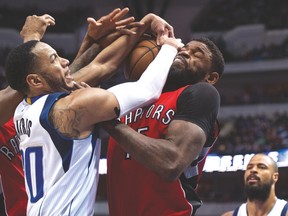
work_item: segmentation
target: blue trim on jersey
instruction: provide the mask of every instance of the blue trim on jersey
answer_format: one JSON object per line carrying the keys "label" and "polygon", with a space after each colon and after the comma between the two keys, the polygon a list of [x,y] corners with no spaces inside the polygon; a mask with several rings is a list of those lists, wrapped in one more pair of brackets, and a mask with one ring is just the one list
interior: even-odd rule
{"label": "blue trim on jersey", "polygon": [[48,118],[51,108],[58,99],[62,97],[66,97],[67,93],[57,93],[49,94],[47,98],[43,107],[43,109],[40,116],[40,122],[42,126],[49,134],[54,144],[61,156],[62,160],[62,165],[65,172],[69,170],[73,148],[73,140],[63,138],[58,132],[49,122]]}
{"label": "blue trim on jersey", "polygon": [[96,125],[92,133],[91,146],[92,144],[92,152],[88,165],[89,168],[92,161],[92,158],[94,154],[93,153],[95,149],[97,141],[97,140],[99,137],[99,131],[97,126]]}
{"label": "blue trim on jersey", "polygon": [[281,216],[286,216],[286,215],[288,208],[288,201],[283,208],[282,213],[281,211]]}
{"label": "blue trim on jersey", "polygon": [[237,216],[240,206],[238,206],[234,211],[232,216]]}

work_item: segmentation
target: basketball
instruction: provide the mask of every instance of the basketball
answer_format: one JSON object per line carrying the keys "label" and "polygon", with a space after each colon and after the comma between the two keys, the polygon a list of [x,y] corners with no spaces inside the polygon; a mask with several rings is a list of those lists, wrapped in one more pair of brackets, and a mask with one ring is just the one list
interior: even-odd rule
{"label": "basketball", "polygon": [[134,81],[139,79],[142,74],[146,69],[150,63],[154,60],[158,53],[161,47],[157,45],[156,40],[151,38],[152,39],[144,39],[140,41],[130,53],[127,58],[124,65],[125,69],[124,73],[127,80]]}

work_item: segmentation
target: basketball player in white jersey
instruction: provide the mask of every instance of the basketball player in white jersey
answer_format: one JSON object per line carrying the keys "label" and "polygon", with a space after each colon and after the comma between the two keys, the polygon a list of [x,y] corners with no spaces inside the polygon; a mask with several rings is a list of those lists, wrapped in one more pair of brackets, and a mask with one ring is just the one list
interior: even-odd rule
{"label": "basketball player in white jersey", "polygon": [[74,86],[73,79],[70,74],[69,61],[58,56],[57,52],[48,44],[34,40],[27,42],[12,50],[8,56],[5,67],[6,75],[9,85],[27,96],[16,109],[14,119],[16,130],[19,137],[25,177],[25,182],[28,198],[27,215],[93,215],[94,205],[98,179],[98,168],[100,152],[100,142],[97,132],[96,123],[118,117],[138,107],[150,103],[159,97],[166,79],[169,69],[178,50],[183,44],[173,37],[173,30],[164,20],[153,14],[149,14],[141,20],[145,25],[135,28],[135,35],[123,35],[106,48],[88,65],[80,70],[81,73],[88,73],[97,70],[101,73],[117,68],[144,32],[149,28],[156,34],[162,35],[163,46],[155,59],[137,82],[127,83],[112,87],[108,91],[98,88],[79,89],[70,93]]}
{"label": "basketball player in white jersey", "polygon": [[288,216],[288,205],[287,201],[277,198],[275,192],[275,185],[278,180],[279,174],[277,165],[275,161],[270,157],[264,154],[256,154],[250,160],[245,171],[244,177],[245,191],[247,195],[247,202],[242,204],[233,211],[227,212],[221,216],[284,216]]}

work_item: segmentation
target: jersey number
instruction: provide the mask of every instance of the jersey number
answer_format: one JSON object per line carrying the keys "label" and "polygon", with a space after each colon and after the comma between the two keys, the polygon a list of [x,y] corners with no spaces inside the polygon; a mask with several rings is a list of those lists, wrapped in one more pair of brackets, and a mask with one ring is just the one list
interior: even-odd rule
{"label": "jersey number", "polygon": [[[148,131],[149,129],[149,127],[141,127],[143,128],[138,128],[137,132],[140,133],[144,133]],[[131,157],[129,153],[127,151],[125,154],[125,159],[131,159]]]}
{"label": "jersey number", "polygon": [[43,152],[42,147],[30,147],[26,149],[25,154],[21,150],[23,165],[25,172],[26,181],[29,189],[30,195],[30,202],[33,203],[37,202],[41,197],[43,197],[43,162],[42,164]]}

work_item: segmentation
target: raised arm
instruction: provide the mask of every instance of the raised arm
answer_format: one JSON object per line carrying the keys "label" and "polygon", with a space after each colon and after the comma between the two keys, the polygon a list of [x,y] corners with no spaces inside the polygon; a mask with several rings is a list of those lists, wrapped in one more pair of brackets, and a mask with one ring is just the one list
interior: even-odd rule
{"label": "raised arm", "polygon": [[91,63],[77,72],[77,74],[74,74],[74,79],[80,82],[82,81],[87,83],[91,86],[99,85],[99,76],[106,78],[110,77],[112,72],[114,72],[120,65],[141,37],[145,32],[150,31],[161,38],[164,36],[168,36],[171,29],[169,24],[164,20],[157,16],[153,14],[147,14],[141,21],[143,25],[132,28],[135,33],[136,34],[124,35],[120,37],[111,44],[101,51]]}
{"label": "raised arm", "polygon": [[107,35],[120,28],[122,28],[134,21],[134,17],[123,18],[129,11],[128,7],[123,9],[117,8],[112,11],[98,20],[93,19],[95,18],[89,17],[87,18],[88,26],[87,32],[86,33],[84,37],[78,52],[75,58],[76,59],[82,55],[92,44],[99,41],[102,37],[106,37]]}
{"label": "raised arm", "polygon": [[[97,20],[91,17],[87,18],[88,24],[88,28],[85,36],[76,57],[72,63],[69,67],[72,74],[76,82],[80,82],[83,81],[87,82],[92,86],[98,86],[101,82],[114,75],[116,71],[106,70],[103,72],[99,70],[92,72],[94,73],[89,72],[91,76],[88,77],[83,80],[82,75],[74,74],[74,73],[79,71],[82,68],[88,65],[104,48],[108,46],[114,41],[122,35],[130,35],[136,33],[130,28],[143,25],[139,22],[134,22],[134,17],[130,17],[126,18],[125,17],[129,10],[128,8],[120,9],[118,8]],[[76,89],[78,87],[75,85]]]}
{"label": "raised arm", "polygon": [[55,20],[52,16],[48,14],[45,14],[41,16],[34,15],[30,16],[27,16],[24,24],[21,31],[20,30],[20,35],[23,39],[23,41],[24,43],[30,40],[36,40],[40,41],[45,33],[48,26],[52,26],[55,25]]}

